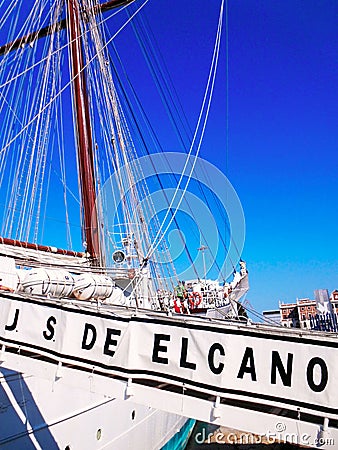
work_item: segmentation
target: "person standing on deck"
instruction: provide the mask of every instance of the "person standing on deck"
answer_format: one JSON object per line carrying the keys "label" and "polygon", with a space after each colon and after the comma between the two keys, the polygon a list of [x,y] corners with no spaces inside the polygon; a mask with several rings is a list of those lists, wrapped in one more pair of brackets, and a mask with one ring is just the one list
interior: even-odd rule
{"label": "person standing on deck", "polygon": [[179,303],[178,303],[181,313],[186,313],[190,314],[190,312],[188,304],[188,297],[184,281],[179,281],[177,286],[175,288],[175,296]]}

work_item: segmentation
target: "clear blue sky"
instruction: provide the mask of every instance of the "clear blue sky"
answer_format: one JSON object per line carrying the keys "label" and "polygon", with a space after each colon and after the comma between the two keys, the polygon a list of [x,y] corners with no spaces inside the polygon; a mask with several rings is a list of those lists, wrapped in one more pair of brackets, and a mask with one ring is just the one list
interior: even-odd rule
{"label": "clear blue sky", "polygon": [[[319,288],[338,289],[338,242],[337,235],[338,213],[337,203],[338,183],[337,127],[338,83],[337,70],[338,42],[337,35],[338,3],[334,0],[229,0],[229,148],[226,156],[225,73],[225,51],[224,44],[215,99],[201,155],[228,175],[242,202],[246,221],[246,239],[243,256],[249,267],[251,287],[247,297],[257,310],[271,309],[278,306],[278,300],[289,301],[304,297],[313,297],[313,290]],[[220,0],[159,0],[148,3],[145,12],[192,127],[196,120],[210,60]],[[151,101],[147,102],[152,93],[148,91],[144,103],[151,111]],[[174,150],[168,136],[165,150]]]}

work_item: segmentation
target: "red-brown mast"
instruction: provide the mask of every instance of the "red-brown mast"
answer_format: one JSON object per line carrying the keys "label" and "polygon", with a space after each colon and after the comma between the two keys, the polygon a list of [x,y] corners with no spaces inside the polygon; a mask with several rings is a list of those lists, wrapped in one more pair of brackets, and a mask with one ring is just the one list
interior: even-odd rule
{"label": "red-brown mast", "polygon": [[[71,59],[73,82],[73,92],[76,121],[78,153],[79,174],[81,189],[84,225],[84,231],[87,247],[87,252],[91,255],[94,264],[100,261],[100,248],[98,218],[96,203],[96,190],[95,185],[93,147],[88,100],[85,72],[84,73],[83,55],[81,41],[80,12],[79,7],[79,0],[67,0],[68,8],[68,21],[69,33],[71,44]],[[130,0],[115,0],[107,2],[97,10],[109,9],[129,2]]]}
{"label": "red-brown mast", "polygon": [[[81,41],[80,13],[79,0],[67,0],[68,12],[67,20],[62,20],[55,25],[45,27],[4,45],[0,46],[0,56],[17,49],[23,45],[32,42],[37,39],[47,36],[55,31],[59,31],[68,25],[70,41],[70,53],[72,70],[73,86],[73,96],[75,112],[78,155],[79,174],[83,211],[84,231],[87,247],[87,251],[92,258],[94,264],[99,262],[100,256],[100,249],[98,219],[96,204],[96,193],[94,171],[94,161],[92,137],[88,99]],[[93,14],[102,13],[111,9],[133,2],[135,0],[110,0],[102,4],[98,4],[93,7]]]}
{"label": "red-brown mast", "polygon": [[83,211],[84,231],[87,247],[87,252],[90,254],[94,261],[98,260],[100,250],[98,228],[98,218],[96,204],[96,193],[94,171],[94,163],[92,138],[85,73],[83,69],[84,67],[81,40],[80,16],[78,0],[68,0],[68,22],[70,41],[72,73],[73,81],[73,97],[75,110],[76,122],[79,174],[81,189]]}

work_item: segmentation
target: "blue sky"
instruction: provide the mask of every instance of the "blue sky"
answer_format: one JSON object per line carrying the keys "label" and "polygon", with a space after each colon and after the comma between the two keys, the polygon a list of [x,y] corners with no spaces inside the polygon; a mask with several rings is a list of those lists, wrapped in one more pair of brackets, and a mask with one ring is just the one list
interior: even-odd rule
{"label": "blue sky", "polygon": [[[338,5],[337,1],[288,0],[278,1],[228,0],[229,38],[229,147],[226,155],[225,73],[225,49],[223,45],[215,97],[201,155],[228,175],[241,200],[246,220],[246,239],[243,256],[247,262],[250,274],[251,288],[246,297],[257,310],[276,308],[279,300],[287,302],[304,297],[313,297],[313,289],[324,288],[331,290],[338,288],[337,270],[338,266],[337,224],[338,220],[337,197],[338,188],[337,123],[338,86],[337,67],[337,31]],[[190,123],[194,127],[201,101],[211,55],[220,1],[188,0],[158,1],[148,3],[145,11]],[[168,136],[165,150],[174,150]]]}
{"label": "blue sky", "polygon": [[[338,4],[333,1],[316,2],[312,1],[249,2],[229,2],[231,65],[230,97],[231,117],[229,158],[232,162],[229,169],[229,177],[235,186],[243,204],[247,226],[247,235],[244,255],[251,269],[251,291],[247,296],[257,308],[271,308],[278,300],[291,301],[298,297],[313,297],[313,289],[326,287],[331,291],[337,288],[338,251],[337,226],[338,221],[337,196],[338,189],[337,172],[337,98],[337,30]],[[242,150],[246,160],[240,173],[235,170]],[[245,36],[237,37],[241,30],[245,30]]]}

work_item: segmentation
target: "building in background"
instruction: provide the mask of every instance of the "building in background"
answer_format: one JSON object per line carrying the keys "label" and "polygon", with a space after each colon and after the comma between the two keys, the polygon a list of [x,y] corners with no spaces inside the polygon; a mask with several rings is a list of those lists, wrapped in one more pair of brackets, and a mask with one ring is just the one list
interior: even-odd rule
{"label": "building in background", "polygon": [[263,315],[268,323],[275,322],[285,327],[302,328],[314,329],[326,331],[338,331],[338,290],[333,291],[330,297],[327,289],[319,289],[314,291],[315,299],[312,300],[308,298],[298,299],[293,303],[287,303],[279,302],[279,310],[275,310],[263,311]]}

